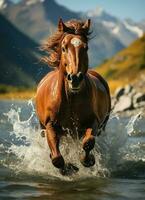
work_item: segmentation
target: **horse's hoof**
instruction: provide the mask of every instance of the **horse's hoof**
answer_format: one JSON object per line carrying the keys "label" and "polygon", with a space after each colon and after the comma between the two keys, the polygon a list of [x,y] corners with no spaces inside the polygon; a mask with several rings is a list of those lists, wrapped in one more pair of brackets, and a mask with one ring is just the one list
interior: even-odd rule
{"label": "horse's hoof", "polygon": [[95,158],[93,154],[90,154],[86,157],[82,157],[84,158],[80,159],[81,162],[84,167],[92,167],[95,163]]}
{"label": "horse's hoof", "polygon": [[52,164],[57,168],[64,168],[65,163],[63,157],[61,156],[59,156],[52,159]]}
{"label": "horse's hoof", "polygon": [[60,173],[64,176],[70,176],[75,173],[79,171],[79,168],[78,168],[72,164],[70,163],[66,163],[68,164],[65,164],[64,168],[62,168],[60,169]]}
{"label": "horse's hoof", "polygon": [[94,147],[95,143],[95,138],[93,137],[89,138],[83,145],[83,149],[87,152],[91,151]]}

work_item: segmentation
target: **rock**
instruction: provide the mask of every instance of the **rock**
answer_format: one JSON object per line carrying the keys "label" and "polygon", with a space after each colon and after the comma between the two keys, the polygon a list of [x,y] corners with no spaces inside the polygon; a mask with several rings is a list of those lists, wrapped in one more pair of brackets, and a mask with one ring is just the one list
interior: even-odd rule
{"label": "rock", "polygon": [[133,86],[128,84],[128,85],[125,86],[124,90],[124,94],[126,94],[126,95],[132,92],[133,88]]}
{"label": "rock", "polygon": [[135,104],[145,101],[145,94],[141,93],[138,93],[134,95],[133,100],[134,105]]}
{"label": "rock", "polygon": [[133,106],[132,98],[128,96],[125,95],[120,97],[118,102],[116,104],[114,108],[114,112],[119,112],[123,111],[130,110]]}
{"label": "rock", "polygon": [[124,95],[125,88],[124,87],[120,87],[116,89],[115,94],[116,99],[118,99],[122,96]]}
{"label": "rock", "polygon": [[128,95],[129,96],[133,99],[134,95],[136,94],[136,90],[133,88]]}
{"label": "rock", "polygon": [[132,106],[136,109],[137,108],[141,108],[145,107],[145,101],[138,103],[136,103]]}
{"label": "rock", "polygon": [[114,97],[112,97],[111,100],[111,108],[113,109],[115,106],[117,102],[117,99]]}

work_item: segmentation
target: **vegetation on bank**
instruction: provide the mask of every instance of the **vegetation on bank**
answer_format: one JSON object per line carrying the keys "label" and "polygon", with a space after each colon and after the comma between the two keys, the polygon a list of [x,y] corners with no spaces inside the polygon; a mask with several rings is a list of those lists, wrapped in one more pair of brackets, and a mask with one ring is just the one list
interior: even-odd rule
{"label": "vegetation on bank", "polygon": [[8,85],[0,84],[0,99],[30,99],[35,97],[36,89],[34,88],[18,87]]}

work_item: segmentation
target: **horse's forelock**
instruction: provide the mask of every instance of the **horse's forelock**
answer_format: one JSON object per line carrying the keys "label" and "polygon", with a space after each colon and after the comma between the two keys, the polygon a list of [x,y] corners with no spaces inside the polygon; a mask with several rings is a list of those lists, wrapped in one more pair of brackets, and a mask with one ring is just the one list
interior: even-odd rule
{"label": "horse's forelock", "polygon": [[89,29],[84,29],[84,26],[85,22],[78,20],[71,20],[65,23],[65,24],[68,28],[67,34],[68,33],[72,33],[78,35],[84,36],[86,39],[86,40],[90,39],[88,38],[91,33],[90,31],[89,33]]}

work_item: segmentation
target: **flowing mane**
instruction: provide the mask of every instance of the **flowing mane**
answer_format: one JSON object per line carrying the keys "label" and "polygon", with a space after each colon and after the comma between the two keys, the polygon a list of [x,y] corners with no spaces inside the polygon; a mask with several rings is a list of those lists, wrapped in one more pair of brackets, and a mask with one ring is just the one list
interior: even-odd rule
{"label": "flowing mane", "polygon": [[60,62],[60,57],[61,53],[60,48],[61,48],[60,44],[66,34],[71,34],[83,36],[84,36],[86,40],[87,42],[89,38],[89,34],[90,36],[91,32],[89,32],[89,29],[84,27],[85,23],[84,21],[76,20],[69,20],[64,24],[66,29],[62,30],[58,27],[58,29],[53,35],[48,38],[46,44],[44,44],[41,48],[41,50],[47,52],[48,56],[44,56],[42,59],[42,61],[46,63],[51,67],[58,67]]}

